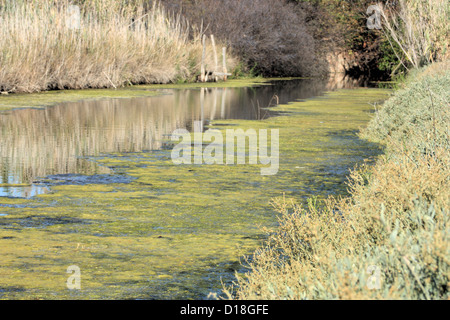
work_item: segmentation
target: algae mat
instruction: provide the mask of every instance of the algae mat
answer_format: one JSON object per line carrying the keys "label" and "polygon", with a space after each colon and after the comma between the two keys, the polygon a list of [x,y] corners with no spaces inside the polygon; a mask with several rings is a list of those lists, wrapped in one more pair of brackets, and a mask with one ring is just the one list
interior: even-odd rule
{"label": "algae mat", "polygon": [[[77,185],[55,185],[50,193],[27,199],[0,198],[0,299],[205,299],[210,292],[219,292],[223,284],[232,281],[236,271],[243,272],[243,257],[252,253],[264,239],[262,227],[275,225],[277,219],[269,204],[271,199],[285,195],[303,201],[312,196],[343,195],[346,191],[345,180],[349,170],[359,163],[376,156],[380,151],[377,146],[358,139],[357,132],[371,118],[372,104],[386,99],[390,91],[379,89],[354,89],[331,92],[323,96],[276,107],[283,115],[263,120],[223,120],[210,126],[222,130],[228,128],[279,129],[280,145],[280,166],[277,176],[260,176],[260,165],[188,165],[176,166],[172,163],[169,150],[121,154],[112,154],[94,159],[99,165],[115,168],[116,173],[130,178],[128,183]],[[80,269],[81,290],[69,290],[66,283],[69,278],[68,267],[76,265]]]}

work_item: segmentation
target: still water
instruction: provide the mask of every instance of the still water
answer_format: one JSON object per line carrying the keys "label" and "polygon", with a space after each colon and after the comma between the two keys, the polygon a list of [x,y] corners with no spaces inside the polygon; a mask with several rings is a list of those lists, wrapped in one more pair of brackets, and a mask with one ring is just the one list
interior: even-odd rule
{"label": "still water", "polygon": [[[346,193],[344,182],[351,167],[380,152],[375,146],[358,139],[355,132],[370,119],[370,102],[381,100],[382,96],[376,89],[361,89],[338,91],[337,95],[323,96],[324,92],[331,89],[328,82],[316,80],[290,80],[252,87],[165,90],[157,97],[121,99],[106,99],[63,104],[43,109],[21,109],[0,114],[0,294],[0,298],[151,299],[205,299],[210,292],[220,292],[223,282],[229,284],[234,278],[234,272],[243,272],[243,257],[252,253],[265,237],[260,227],[275,226],[276,218],[269,204],[270,200],[283,194],[304,201],[307,197]],[[280,128],[280,172],[274,177],[261,177],[258,169],[251,166],[173,166],[166,138],[176,129],[192,129],[194,121],[202,121],[205,127]],[[80,266],[82,290],[69,290],[66,286],[67,268],[73,265]]]}
{"label": "still water", "polygon": [[[159,150],[164,147],[164,139],[176,129],[186,128],[192,130],[193,121],[202,121],[206,127],[210,121],[225,119],[244,119],[251,120],[267,118],[273,114],[267,107],[320,95],[325,88],[325,83],[317,80],[276,81],[270,85],[248,88],[222,88],[165,90],[163,95],[156,97],[125,99],[111,99],[63,104],[44,109],[24,109],[0,114],[0,197],[31,197],[51,191],[49,185],[42,181],[45,177],[56,178],[64,174],[99,175],[114,174],[113,170],[92,161],[89,157],[118,152],[136,152]],[[82,179],[78,179],[78,183],[82,183]]]}

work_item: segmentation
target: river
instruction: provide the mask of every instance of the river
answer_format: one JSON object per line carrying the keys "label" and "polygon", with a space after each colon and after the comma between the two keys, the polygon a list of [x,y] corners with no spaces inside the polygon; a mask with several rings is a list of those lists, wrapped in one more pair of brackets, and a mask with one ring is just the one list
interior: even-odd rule
{"label": "river", "polygon": [[[245,261],[266,238],[262,228],[276,226],[277,219],[270,205],[271,198],[286,196],[303,203],[309,198],[346,194],[346,176],[355,165],[374,158],[380,151],[376,145],[360,140],[356,133],[370,118],[374,103],[386,98],[387,90],[368,88],[330,90],[329,82],[318,80],[283,80],[247,87],[228,87],[164,89],[159,96],[122,99],[103,99],[64,103],[41,109],[17,109],[0,114],[0,299],[206,299],[210,293],[220,293],[222,282],[229,285],[234,278],[234,272],[245,272]],[[213,128],[223,133],[228,129],[279,130],[279,168],[275,175],[260,175],[261,164],[251,165],[203,164],[175,165],[171,158],[171,135],[177,128],[192,131],[199,122],[203,131]],[[70,290],[67,286],[68,266],[77,266],[80,271],[81,289]]]}

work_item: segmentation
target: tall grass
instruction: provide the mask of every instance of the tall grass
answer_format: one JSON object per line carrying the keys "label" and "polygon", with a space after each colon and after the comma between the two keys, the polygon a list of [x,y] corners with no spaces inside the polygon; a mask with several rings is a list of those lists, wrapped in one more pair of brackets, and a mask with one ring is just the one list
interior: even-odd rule
{"label": "tall grass", "polygon": [[169,14],[156,2],[150,7],[146,7],[144,1],[89,0],[78,2],[81,12],[81,25],[79,29],[70,28],[67,21],[69,1],[9,0],[0,0],[0,91],[17,92],[33,92],[52,89],[72,89],[117,87],[132,84],[155,83],[165,83],[194,78],[199,67],[202,51],[200,34],[188,39],[189,24],[178,15]]}
{"label": "tall grass", "polygon": [[269,241],[256,252],[248,264],[249,273],[238,276],[235,288],[225,288],[226,297],[241,299],[450,299],[450,139],[449,134],[450,68],[448,62],[434,65],[410,78],[405,89],[397,91],[376,114],[362,136],[386,144],[386,152],[373,167],[363,166],[351,173],[349,187],[351,196],[341,199],[330,198],[322,203],[311,199],[306,207],[287,199],[276,199],[273,204],[279,215],[279,227],[269,231]]}

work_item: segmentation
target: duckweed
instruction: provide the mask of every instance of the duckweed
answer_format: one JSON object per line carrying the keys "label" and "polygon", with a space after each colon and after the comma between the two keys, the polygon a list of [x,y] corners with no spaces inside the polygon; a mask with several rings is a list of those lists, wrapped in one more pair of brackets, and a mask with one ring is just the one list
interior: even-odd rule
{"label": "duckweed", "polygon": [[[259,121],[243,120],[222,120],[210,123],[212,127],[221,130],[228,128],[280,129],[280,169],[276,176],[260,176],[260,165],[189,165],[175,166],[170,159],[170,150],[124,154],[115,154],[95,159],[102,166],[120,168],[121,173],[133,178],[126,184],[57,185],[51,188],[51,192],[29,199],[0,198],[0,212],[7,215],[0,217],[0,299],[201,299],[222,288],[221,279],[226,283],[234,280],[234,272],[242,270],[241,261],[263,242],[265,236],[261,228],[276,224],[276,216],[269,204],[271,199],[283,195],[305,200],[312,196],[324,197],[330,194],[340,195],[346,193],[345,182],[349,167],[380,154],[378,146],[358,139],[356,133],[370,118],[371,103],[385,99],[390,91],[382,89],[353,89],[328,93],[324,96],[276,107],[283,115]],[[67,266],[78,265],[81,271],[81,290],[68,290],[67,285]],[[134,93],[146,95],[145,91],[130,91]]]}

